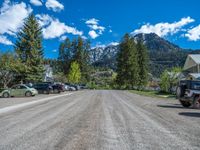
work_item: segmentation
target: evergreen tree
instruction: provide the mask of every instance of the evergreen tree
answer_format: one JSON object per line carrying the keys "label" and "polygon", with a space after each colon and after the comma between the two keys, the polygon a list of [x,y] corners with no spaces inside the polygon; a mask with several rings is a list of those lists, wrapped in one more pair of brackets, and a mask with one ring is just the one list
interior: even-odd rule
{"label": "evergreen tree", "polygon": [[132,88],[135,86],[136,86],[138,78],[138,67],[136,51],[136,46],[134,40],[128,35],[130,34],[126,34],[123,39],[120,45],[120,49],[117,58],[117,76],[116,80],[118,85],[122,87],[123,86],[126,88]]}
{"label": "evergreen tree", "polygon": [[60,44],[59,51],[58,61],[59,65],[59,72],[61,72],[65,74],[68,74],[70,68],[70,64],[73,56],[72,45],[72,44],[69,38],[66,38],[64,42]]}
{"label": "evergreen tree", "polygon": [[72,62],[70,68],[70,70],[68,76],[68,81],[71,83],[79,83],[81,78],[81,72],[79,64],[76,62]]}
{"label": "evergreen tree", "polygon": [[137,54],[138,68],[138,81],[137,86],[140,91],[147,83],[148,75],[148,56],[146,47],[145,47],[141,41],[138,41],[136,46],[137,50]]}
{"label": "evergreen tree", "polygon": [[81,79],[83,83],[88,82],[89,80],[90,70],[89,59],[89,55],[90,43],[87,41],[86,41],[80,37],[77,38],[79,39],[75,39],[72,43],[72,48],[74,53],[73,60],[74,61],[75,61],[80,65],[80,69],[81,71],[82,77]]}
{"label": "evergreen tree", "polygon": [[18,38],[15,45],[15,50],[18,56],[22,63],[26,66],[24,71],[23,72],[21,77],[23,81],[24,80],[30,82],[35,82],[42,81],[43,79],[44,72],[43,61],[43,57],[42,38],[42,32],[38,22],[33,14],[31,14],[25,21],[24,25],[20,32],[18,34]]}
{"label": "evergreen tree", "polygon": [[65,74],[69,74],[70,64],[75,61],[76,62],[80,65],[80,68],[82,76],[81,81],[84,83],[88,81],[89,81],[89,75],[90,70],[89,59],[89,52],[90,46],[89,42],[88,42],[84,40],[80,37],[77,38],[79,39],[74,39],[71,43],[70,39],[67,38],[64,42],[60,44],[58,61],[59,63],[59,72],[61,72]]}

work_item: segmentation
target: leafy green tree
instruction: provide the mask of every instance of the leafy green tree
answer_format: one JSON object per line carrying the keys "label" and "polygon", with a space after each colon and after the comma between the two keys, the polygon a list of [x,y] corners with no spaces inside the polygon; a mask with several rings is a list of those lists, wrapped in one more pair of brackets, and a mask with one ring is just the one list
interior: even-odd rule
{"label": "leafy green tree", "polygon": [[22,28],[18,34],[18,38],[15,45],[15,50],[21,62],[25,65],[25,69],[21,76],[22,80],[24,80],[30,82],[35,82],[42,81],[43,79],[44,72],[43,59],[42,37],[42,32],[38,22],[33,14],[31,14],[25,21],[23,28]]}
{"label": "leafy green tree", "polygon": [[169,83],[170,79],[169,74],[168,75],[168,70],[165,70],[161,75],[161,79],[160,86],[162,91],[165,92],[169,92],[170,86],[170,81]]}
{"label": "leafy green tree", "polygon": [[79,83],[81,79],[81,72],[79,64],[76,62],[72,62],[70,68],[70,70],[68,76],[68,81],[71,83]]}
{"label": "leafy green tree", "polygon": [[176,86],[179,80],[179,76],[182,70],[182,69],[178,67],[176,67],[172,68],[169,72],[169,70],[166,70],[162,73],[161,78],[161,84],[160,82],[161,90],[164,92],[172,92],[172,88]]}
{"label": "leafy green tree", "polygon": [[116,80],[117,84],[121,87],[124,87],[130,89],[135,88],[133,87],[137,85],[138,77],[138,63],[137,56],[136,45],[134,41],[129,35],[130,34],[126,34],[123,39],[120,45],[120,49],[117,58],[117,75]]}
{"label": "leafy green tree", "polygon": [[16,58],[16,56],[11,53],[6,52],[6,53],[1,54],[0,57],[0,86],[3,86],[1,87],[7,88],[11,83],[15,81],[22,69],[23,71],[24,69],[24,65],[19,61],[20,60]]}
{"label": "leafy green tree", "polygon": [[147,83],[148,77],[148,55],[147,50],[143,43],[140,41],[138,41],[136,46],[137,50],[138,71],[138,77],[137,86],[140,91]]}

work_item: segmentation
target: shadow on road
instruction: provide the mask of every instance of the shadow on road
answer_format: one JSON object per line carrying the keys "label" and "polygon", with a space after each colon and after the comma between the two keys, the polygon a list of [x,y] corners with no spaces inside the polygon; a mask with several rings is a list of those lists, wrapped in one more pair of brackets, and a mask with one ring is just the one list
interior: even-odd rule
{"label": "shadow on road", "polygon": [[157,105],[157,107],[168,108],[175,108],[178,109],[176,108],[181,109],[187,109],[183,107],[183,106],[175,104],[176,105]]}
{"label": "shadow on road", "polygon": [[200,113],[192,112],[182,112],[180,113],[179,114],[179,115],[191,117],[200,117]]}

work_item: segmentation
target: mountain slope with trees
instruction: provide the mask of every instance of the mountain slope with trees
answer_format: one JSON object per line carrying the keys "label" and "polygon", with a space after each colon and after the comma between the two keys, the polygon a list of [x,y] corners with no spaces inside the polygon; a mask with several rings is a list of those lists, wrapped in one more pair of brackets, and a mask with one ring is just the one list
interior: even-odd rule
{"label": "mountain slope with trees", "polygon": [[[149,56],[149,70],[154,76],[159,77],[164,70],[170,68],[168,69],[175,67],[183,67],[186,58],[188,54],[194,53],[200,53],[200,50],[183,49],[176,45],[164,39],[153,33],[149,33],[151,34],[139,34],[132,36],[134,41],[141,41],[146,46]],[[91,62],[92,62],[94,66],[111,68],[115,70],[116,70],[116,54],[118,53],[119,49],[119,45],[116,46],[109,46],[104,48],[100,48],[98,47],[90,51],[91,59],[92,57]]]}

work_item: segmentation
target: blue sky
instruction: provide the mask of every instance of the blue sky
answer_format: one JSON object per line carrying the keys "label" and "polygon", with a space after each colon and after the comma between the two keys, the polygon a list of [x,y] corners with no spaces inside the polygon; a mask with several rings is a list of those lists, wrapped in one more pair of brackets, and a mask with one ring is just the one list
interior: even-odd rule
{"label": "blue sky", "polygon": [[13,45],[15,41],[16,34],[22,26],[24,20],[32,11],[36,16],[43,30],[45,57],[52,58],[56,58],[58,53],[57,50],[61,41],[66,37],[73,38],[80,36],[91,41],[92,48],[93,47],[100,45],[104,46],[110,44],[117,44],[125,33],[137,34],[138,33],[151,33],[153,32],[166,39],[184,48],[200,49],[200,16],[199,12],[200,0],[100,0],[46,0],[0,0],[0,50],[4,51],[7,50],[13,50]]}

